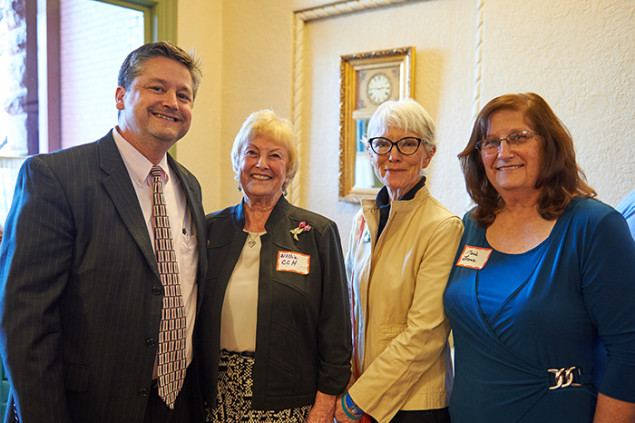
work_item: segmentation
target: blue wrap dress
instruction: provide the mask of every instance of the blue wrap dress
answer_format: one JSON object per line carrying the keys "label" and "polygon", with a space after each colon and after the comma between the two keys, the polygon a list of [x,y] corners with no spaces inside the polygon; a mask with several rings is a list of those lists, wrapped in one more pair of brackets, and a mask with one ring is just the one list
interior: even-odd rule
{"label": "blue wrap dress", "polygon": [[[575,198],[557,220],[548,238],[536,247],[522,254],[508,254],[493,250],[486,240],[486,230],[475,224],[469,213],[463,218],[465,229],[444,297],[444,305],[454,333],[455,349],[455,385],[450,401],[452,423],[592,422],[598,391],[608,396],[635,403],[635,243],[622,216],[609,206],[593,199]],[[470,254],[482,256],[474,263],[470,262]]]}

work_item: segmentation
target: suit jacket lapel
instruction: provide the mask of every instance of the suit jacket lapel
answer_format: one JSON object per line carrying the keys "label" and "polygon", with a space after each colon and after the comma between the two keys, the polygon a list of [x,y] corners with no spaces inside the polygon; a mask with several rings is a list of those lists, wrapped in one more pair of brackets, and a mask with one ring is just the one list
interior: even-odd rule
{"label": "suit jacket lapel", "polygon": [[100,158],[100,166],[105,175],[103,184],[120,216],[124,224],[141,250],[153,272],[159,277],[156,261],[151,242],[138,199],[126,168],[110,132],[98,142]]}

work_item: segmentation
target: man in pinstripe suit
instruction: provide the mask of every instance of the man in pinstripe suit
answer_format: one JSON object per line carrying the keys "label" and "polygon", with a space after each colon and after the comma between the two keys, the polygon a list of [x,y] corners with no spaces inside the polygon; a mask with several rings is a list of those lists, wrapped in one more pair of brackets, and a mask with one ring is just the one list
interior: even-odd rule
{"label": "man in pinstripe suit", "polygon": [[[28,159],[20,171],[0,253],[0,347],[11,386],[5,421],[40,422],[189,422],[201,419],[194,363],[193,332],[198,300],[202,295],[205,270],[204,215],[199,184],[195,177],[167,154],[168,149],[189,131],[191,112],[201,74],[196,59],[171,43],[162,42],[143,45],[127,57],[120,70],[115,104],[119,112],[118,125],[98,142]],[[152,177],[148,174],[155,164],[161,168],[163,187],[180,276],[180,285],[186,318],[186,344],[187,370],[185,381],[171,410],[157,394],[155,361],[164,292],[153,250],[152,212]]]}

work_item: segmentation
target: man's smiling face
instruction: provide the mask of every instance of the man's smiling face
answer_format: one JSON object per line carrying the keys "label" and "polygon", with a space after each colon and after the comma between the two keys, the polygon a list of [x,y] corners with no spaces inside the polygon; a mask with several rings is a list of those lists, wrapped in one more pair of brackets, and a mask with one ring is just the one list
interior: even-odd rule
{"label": "man's smiling face", "polygon": [[167,149],[186,134],[190,127],[193,103],[192,77],[186,66],[174,60],[163,57],[156,57],[147,60],[143,63],[141,73],[135,77],[127,90],[122,87],[118,87],[116,93],[117,107],[120,111],[119,120],[119,128],[125,139],[142,152],[156,143],[162,144],[161,149]]}

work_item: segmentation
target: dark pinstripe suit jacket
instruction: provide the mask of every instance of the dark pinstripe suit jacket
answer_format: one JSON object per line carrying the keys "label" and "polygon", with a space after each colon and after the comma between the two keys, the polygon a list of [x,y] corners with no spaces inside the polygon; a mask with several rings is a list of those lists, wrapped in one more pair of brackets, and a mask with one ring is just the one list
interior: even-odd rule
{"label": "dark pinstripe suit jacket", "polygon": [[[5,227],[5,239],[0,250],[0,347],[11,385],[9,411],[18,410],[23,422],[142,422],[151,381],[162,303],[162,291],[149,234],[131,181],[112,136],[109,134],[97,142],[27,160],[20,171],[12,206]],[[169,157],[169,164],[180,181],[198,236],[199,270],[199,298],[202,298],[205,264],[205,224],[199,183],[193,175]]]}

